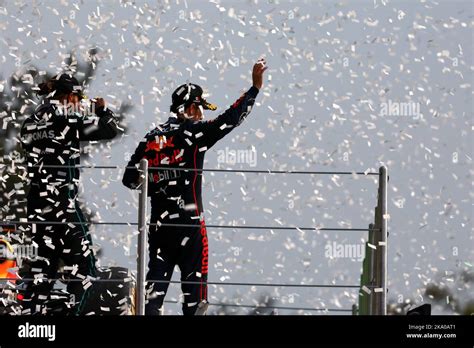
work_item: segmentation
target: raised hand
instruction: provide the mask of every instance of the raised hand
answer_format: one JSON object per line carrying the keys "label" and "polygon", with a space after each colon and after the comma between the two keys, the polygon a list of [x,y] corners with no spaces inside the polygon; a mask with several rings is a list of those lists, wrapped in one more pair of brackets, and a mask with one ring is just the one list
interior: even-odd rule
{"label": "raised hand", "polygon": [[264,58],[260,58],[257,62],[253,67],[253,68],[252,74],[253,86],[259,89],[261,89],[263,84],[263,74],[265,70],[267,70],[266,62]]}

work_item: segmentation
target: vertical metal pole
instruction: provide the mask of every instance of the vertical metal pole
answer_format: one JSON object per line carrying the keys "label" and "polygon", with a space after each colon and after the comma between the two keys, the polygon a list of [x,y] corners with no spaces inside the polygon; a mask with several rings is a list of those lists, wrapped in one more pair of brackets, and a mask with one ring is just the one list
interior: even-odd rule
{"label": "vertical metal pole", "polygon": [[352,315],[358,315],[358,306],[357,304],[353,304],[352,307]]}
{"label": "vertical metal pole", "polygon": [[139,233],[138,237],[137,264],[137,280],[136,303],[136,315],[145,315],[145,294],[146,260],[147,231],[146,228],[147,202],[148,180],[148,162],[145,158],[140,161],[140,187],[139,194],[138,217],[138,229]]}
{"label": "vertical metal pole", "polygon": [[379,192],[380,196],[379,198],[380,206],[379,204],[380,222],[380,237],[378,240],[377,250],[380,250],[380,273],[379,284],[377,284],[381,289],[381,291],[378,312],[379,315],[387,315],[387,304],[386,300],[387,292],[387,251],[388,221],[387,198],[388,176],[386,166],[379,167],[380,188]]}
{"label": "vertical metal pole", "polygon": [[[375,251],[368,244],[376,246],[374,229],[374,225],[372,222],[369,226],[368,239],[365,245],[365,255],[364,259],[362,263],[362,267],[361,282],[360,281],[361,288],[359,292],[359,303],[357,313],[357,315],[371,315],[375,314],[373,311],[374,294],[373,291],[375,266]],[[370,286],[370,293],[368,293],[362,288],[365,286]]]}
{"label": "vertical metal pole", "polygon": [[[376,251],[369,247],[366,248],[368,254],[370,255],[366,255],[366,257],[369,257],[368,283],[370,285],[374,285],[376,269],[375,265],[376,261]],[[368,297],[368,306],[367,311],[369,315],[375,315],[374,306],[374,290],[372,287],[370,294]],[[368,241],[371,245],[376,246],[375,238],[376,240],[375,233],[375,224],[370,223],[369,226]]]}

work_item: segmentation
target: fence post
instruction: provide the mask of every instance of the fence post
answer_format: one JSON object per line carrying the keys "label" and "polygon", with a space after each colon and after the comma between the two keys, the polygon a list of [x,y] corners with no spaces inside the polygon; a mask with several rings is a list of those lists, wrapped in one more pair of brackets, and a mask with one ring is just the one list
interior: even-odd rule
{"label": "fence post", "polygon": [[138,208],[138,229],[139,233],[138,237],[137,264],[137,280],[136,303],[136,315],[145,315],[145,294],[146,260],[147,232],[146,226],[147,204],[148,178],[148,162],[145,158],[140,161],[140,184]]}
{"label": "fence post", "polygon": [[358,315],[358,306],[357,304],[353,304],[352,307],[352,313],[353,317],[354,315]]}
{"label": "fence post", "polygon": [[[374,296],[373,287],[375,279],[375,251],[368,244],[375,246],[376,245],[375,238],[375,226],[372,222],[369,226],[368,238],[365,247],[365,256],[362,265],[362,273],[360,278],[360,282],[361,288],[359,292],[359,298],[358,315],[374,315]],[[363,289],[362,290],[363,286],[370,286],[370,293],[366,293]]]}
{"label": "fence post", "polygon": [[387,168],[383,166],[379,168],[379,179],[378,202],[376,210],[375,224],[377,228],[376,247],[375,283],[377,290],[374,295],[375,299],[375,314],[380,315],[387,315],[387,304],[386,300],[387,294],[387,249],[388,223],[387,200],[387,191],[388,181]]}

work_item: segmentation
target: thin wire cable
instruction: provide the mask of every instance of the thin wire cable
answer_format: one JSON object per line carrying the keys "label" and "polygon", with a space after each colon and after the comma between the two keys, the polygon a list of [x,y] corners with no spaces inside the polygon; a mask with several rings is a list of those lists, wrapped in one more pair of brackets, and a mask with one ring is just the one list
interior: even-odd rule
{"label": "thin wire cable", "polygon": [[287,287],[310,288],[361,288],[361,285],[353,285],[347,284],[343,285],[317,284],[296,284],[274,283],[255,283],[233,282],[214,282],[184,281],[177,281],[169,280],[171,281],[163,280],[147,280],[147,282],[152,283],[160,283],[183,284],[193,284],[200,285],[198,284],[217,285],[245,286],[273,287]]}
{"label": "thin wire cable", "polygon": [[[298,284],[276,283],[257,283],[235,282],[218,282],[206,281],[208,282],[194,281],[168,280],[148,280],[145,282],[152,283],[186,284],[200,285],[203,284],[212,285],[235,286],[247,286],[270,287],[286,287],[309,288],[361,288],[361,285],[343,284]],[[129,282],[135,282],[135,280],[131,278],[117,279],[90,279],[92,278],[81,279],[48,278],[0,278],[0,281],[7,281],[30,282],[38,281],[49,282],[57,281],[66,282],[99,282],[103,283],[120,282],[128,283]],[[372,285],[364,285],[368,288],[376,288]]]}
{"label": "thin wire cable", "polygon": [[[343,312],[352,312],[352,309],[328,308],[322,308],[300,307],[274,306],[264,306],[256,305],[242,304],[220,303],[215,303],[209,302],[208,304],[211,306],[234,307],[242,308],[263,309],[270,309],[291,310],[295,310],[318,311],[322,311]],[[165,300],[164,303],[177,304],[181,304],[181,302],[177,301]]]}
{"label": "thin wire cable", "polygon": [[[379,172],[357,172],[335,171],[314,171],[292,170],[253,170],[231,169],[203,168],[202,169],[196,168],[170,167],[149,167],[148,170],[173,170],[197,172],[223,172],[244,173],[267,174],[289,174],[312,175],[361,175],[365,176],[374,175],[379,176]],[[39,168],[64,168],[87,169],[131,169],[140,170],[136,167],[132,166],[121,167],[123,166],[106,166],[84,165],[73,166],[69,165],[38,165],[28,166],[17,164],[16,167]]]}
{"label": "thin wire cable", "polygon": [[[288,226],[262,226],[240,225],[220,225],[206,224],[206,228],[240,229],[274,230],[290,230],[313,231],[379,231],[381,228],[327,228]],[[28,224],[51,225],[67,225],[71,224],[76,225],[108,225],[131,226],[137,226],[139,223],[131,222],[106,222],[102,221],[96,222],[91,221],[85,222],[72,222],[50,221],[44,220],[46,221],[5,221],[4,224],[17,224],[21,225]],[[157,223],[145,223],[149,226],[167,227],[200,228],[202,225],[192,224],[179,224]]]}

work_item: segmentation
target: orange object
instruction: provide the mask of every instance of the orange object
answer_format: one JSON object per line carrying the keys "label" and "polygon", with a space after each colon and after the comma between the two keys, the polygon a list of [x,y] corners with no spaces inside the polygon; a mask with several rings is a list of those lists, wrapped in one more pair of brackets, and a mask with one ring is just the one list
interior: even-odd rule
{"label": "orange object", "polygon": [[[16,267],[16,260],[11,258],[8,258],[7,255],[1,255],[0,253],[0,279],[3,278],[16,278],[15,274],[9,271],[9,269]],[[9,242],[0,236],[0,246],[4,246],[1,251],[7,251],[4,249],[6,249],[11,253],[13,253],[13,248]]]}

